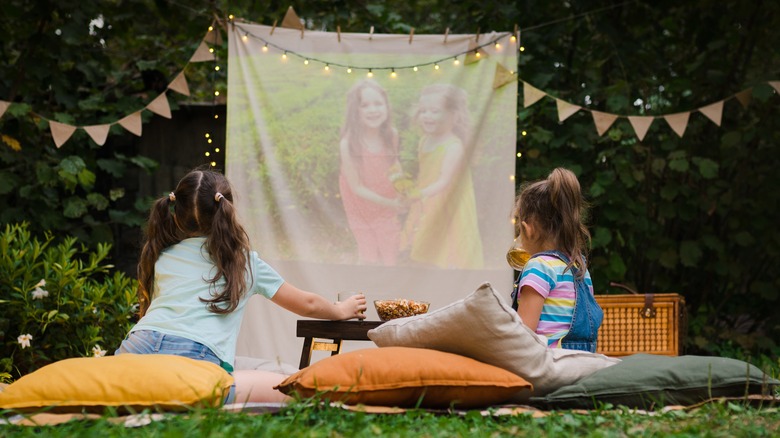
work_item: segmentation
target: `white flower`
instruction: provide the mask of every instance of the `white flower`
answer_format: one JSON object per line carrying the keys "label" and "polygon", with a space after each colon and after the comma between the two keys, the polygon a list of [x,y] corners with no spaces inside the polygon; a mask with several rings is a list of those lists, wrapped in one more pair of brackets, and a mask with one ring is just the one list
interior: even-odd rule
{"label": "white flower", "polygon": [[101,357],[105,356],[106,352],[106,350],[101,349],[100,345],[96,345],[92,350],[93,354],[93,357]]}
{"label": "white flower", "polygon": [[19,336],[18,335],[17,341],[21,346],[22,349],[32,346],[30,341],[34,338],[33,337],[32,335],[28,333],[29,334],[23,334]]}
{"label": "white flower", "polygon": [[36,287],[36,289],[32,291],[32,298],[35,299],[41,299],[48,296],[49,292],[39,287]]}
{"label": "white flower", "polygon": [[46,283],[45,279],[41,279],[35,286],[37,288],[38,288],[42,287],[46,285]]}

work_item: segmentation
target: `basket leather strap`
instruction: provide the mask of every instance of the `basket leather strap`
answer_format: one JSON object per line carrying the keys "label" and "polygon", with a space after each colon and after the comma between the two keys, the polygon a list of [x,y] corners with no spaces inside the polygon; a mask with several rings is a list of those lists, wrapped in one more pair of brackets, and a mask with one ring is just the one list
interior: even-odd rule
{"label": "basket leather strap", "polygon": [[643,318],[655,318],[657,313],[653,305],[653,300],[654,298],[652,293],[645,293],[645,305],[643,309],[642,309],[640,313]]}

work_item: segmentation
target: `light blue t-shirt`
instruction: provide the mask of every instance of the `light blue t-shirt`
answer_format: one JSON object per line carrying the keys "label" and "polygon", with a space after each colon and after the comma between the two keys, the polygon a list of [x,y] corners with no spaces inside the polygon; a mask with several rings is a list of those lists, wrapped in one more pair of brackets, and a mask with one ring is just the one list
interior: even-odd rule
{"label": "light blue t-shirt", "polygon": [[211,288],[207,280],[214,277],[216,270],[205,247],[205,237],[186,239],[162,251],[155,265],[155,285],[151,303],[147,312],[131,330],[154,330],[159,332],[183,337],[201,343],[209,348],[224,362],[233,365],[239,330],[248,299],[252,294],[259,294],[271,299],[284,282],[283,278],[271,267],[259,258],[256,252],[251,250],[249,260],[252,277],[247,282],[249,289],[233,312],[222,315],[208,311],[207,303],[203,303],[199,298],[212,299],[211,291],[217,293],[225,287],[223,278]]}

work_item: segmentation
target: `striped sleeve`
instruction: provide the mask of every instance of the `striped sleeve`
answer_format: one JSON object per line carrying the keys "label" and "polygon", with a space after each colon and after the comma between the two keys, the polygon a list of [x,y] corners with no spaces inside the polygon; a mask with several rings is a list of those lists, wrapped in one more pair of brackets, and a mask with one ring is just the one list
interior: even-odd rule
{"label": "striped sleeve", "polygon": [[556,284],[557,273],[552,265],[541,257],[536,257],[529,260],[523,269],[518,287],[519,290],[528,285],[546,299]]}

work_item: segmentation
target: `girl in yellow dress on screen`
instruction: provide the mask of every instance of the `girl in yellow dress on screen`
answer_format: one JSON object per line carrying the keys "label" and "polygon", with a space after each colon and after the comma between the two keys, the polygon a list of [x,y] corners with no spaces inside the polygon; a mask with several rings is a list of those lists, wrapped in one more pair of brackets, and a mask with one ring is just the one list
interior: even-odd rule
{"label": "girl in yellow dress on screen", "polygon": [[406,195],[413,200],[405,227],[402,245],[410,247],[410,259],[417,263],[444,268],[479,269],[483,267],[483,249],[478,224],[476,204],[469,162],[469,117],[466,91],[449,84],[434,84],[426,87],[421,91],[415,118],[423,134],[419,144],[417,186]]}

